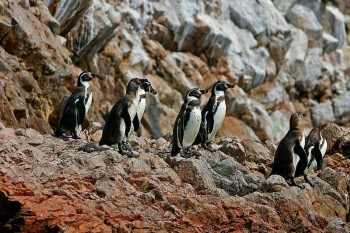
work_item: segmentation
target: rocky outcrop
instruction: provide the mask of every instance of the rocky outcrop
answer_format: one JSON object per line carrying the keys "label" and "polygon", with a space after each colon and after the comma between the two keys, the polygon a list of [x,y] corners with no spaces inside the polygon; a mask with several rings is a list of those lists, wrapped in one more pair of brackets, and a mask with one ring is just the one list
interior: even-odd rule
{"label": "rocky outcrop", "polygon": [[163,0],[155,2],[143,1],[70,0],[20,1],[6,0],[0,3],[0,59],[1,97],[1,119],[8,127],[31,127],[48,134],[56,127],[63,103],[74,87],[77,75],[84,69],[98,73],[102,78],[93,82],[94,98],[93,105],[88,117],[90,121],[103,122],[112,106],[124,93],[127,81],[134,77],[147,77],[159,91],[159,96],[148,96],[151,110],[147,110],[143,121],[144,133],[157,138],[171,132],[173,123],[187,89],[196,86],[209,89],[216,80],[221,79],[237,83],[236,87],[227,94],[228,113],[224,135],[246,136],[261,140],[279,141],[288,129],[286,122],[292,112],[298,110],[309,111],[308,127],[334,122],[343,125],[349,125],[349,65],[347,61],[350,56],[346,32],[349,25],[349,7],[342,1],[306,1],[302,0],[284,1],[274,0],[220,1],[210,2],[198,0],[174,1]]}
{"label": "rocky outcrop", "polygon": [[[0,160],[0,230],[10,232],[59,232],[135,232],[148,231],[189,232],[217,231],[286,232],[298,230],[320,232],[349,232],[349,197],[350,186],[349,167],[350,161],[338,153],[326,155],[324,167],[318,174],[313,174],[311,179],[316,183],[314,189],[305,183],[305,189],[289,186],[281,176],[273,175],[267,178],[273,156],[270,150],[275,144],[267,146],[249,139],[229,138],[225,137],[215,141],[213,147],[219,149],[215,154],[195,147],[196,157],[186,159],[178,157],[169,157],[170,142],[164,138],[156,139],[131,137],[130,143],[138,153],[138,158],[128,158],[119,154],[115,149],[108,147],[99,147],[95,142],[83,140],[64,140],[41,134],[34,129],[10,129],[0,124],[1,153]],[[337,141],[342,133],[336,130],[334,125],[322,126],[324,136]],[[100,127],[94,122],[90,131],[93,135]],[[302,183],[303,179],[298,177],[297,182]],[[347,127],[342,132],[350,131]]]}

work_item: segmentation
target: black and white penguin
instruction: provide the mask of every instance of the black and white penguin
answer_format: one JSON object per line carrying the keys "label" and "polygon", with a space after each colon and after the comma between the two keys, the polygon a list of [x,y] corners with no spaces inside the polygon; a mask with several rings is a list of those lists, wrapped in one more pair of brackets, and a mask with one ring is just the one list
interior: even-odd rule
{"label": "black and white penguin", "polygon": [[125,95],[114,105],[110,112],[104,127],[102,137],[98,145],[110,145],[118,144],[118,148],[120,153],[124,155],[125,154],[131,155],[126,147],[123,143],[124,137],[128,138],[131,131],[132,122],[136,115],[139,103],[140,93],[139,95],[141,80],[136,78],[130,80],[127,86],[127,91]]}
{"label": "black and white penguin", "polygon": [[309,134],[306,138],[305,146],[304,148],[307,155],[307,164],[305,169],[303,171],[302,166],[302,165],[300,161],[297,165],[296,172],[296,177],[300,176],[304,176],[305,181],[311,185],[313,188],[314,186],[313,182],[309,181],[308,174],[316,168],[319,170],[322,168],[323,158],[326,152],[327,148],[327,142],[325,138],[323,137],[319,128],[313,128]]}
{"label": "black and white penguin", "polygon": [[279,175],[290,181],[292,186],[297,186],[301,188],[305,187],[296,184],[294,179],[297,165],[300,160],[302,170],[304,170],[306,166],[307,162],[307,157],[306,153],[304,149],[305,143],[304,129],[301,123],[302,119],[308,115],[302,112],[292,113],[290,120],[290,128],[286,135],[280,142],[277,148],[274,159],[273,169],[270,175],[275,174]]}
{"label": "black and white penguin", "polygon": [[133,123],[134,129],[138,136],[140,137],[142,134],[141,120],[145,111],[146,105],[146,93],[149,92],[153,94],[153,95],[157,95],[157,93],[155,89],[152,86],[148,79],[140,79],[141,83],[139,94],[140,98],[139,99],[139,106],[138,104],[137,115],[136,113],[134,120],[133,118]]}
{"label": "black and white penguin", "polygon": [[174,156],[180,152],[181,154],[185,150],[187,151],[189,147],[191,147],[195,140],[199,131],[201,121],[200,98],[203,94],[207,93],[207,90],[197,88],[193,88],[186,94],[185,100],[177,117],[174,126],[173,133],[172,148],[171,155]]}
{"label": "black and white penguin", "polygon": [[234,84],[230,84],[224,81],[217,81],[212,88],[212,92],[208,102],[202,111],[201,126],[195,142],[197,144],[201,143],[206,150],[212,151],[216,151],[211,148],[210,144],[213,140],[217,133],[220,129],[224,120],[226,113],[225,92],[226,90],[235,86]]}
{"label": "black and white penguin", "polygon": [[78,135],[78,131],[79,127],[84,121],[86,117],[92,102],[92,89],[89,82],[94,78],[99,76],[95,74],[90,72],[82,72],[78,77],[77,83],[77,87],[67,101],[62,112],[57,130],[56,129],[55,135],[59,137],[62,136],[65,131],[69,131],[74,139],[81,139]]}

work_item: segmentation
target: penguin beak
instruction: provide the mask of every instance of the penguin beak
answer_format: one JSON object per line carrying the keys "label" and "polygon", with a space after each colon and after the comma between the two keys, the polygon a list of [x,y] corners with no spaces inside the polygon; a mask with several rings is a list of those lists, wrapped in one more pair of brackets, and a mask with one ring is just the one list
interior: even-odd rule
{"label": "penguin beak", "polygon": [[157,95],[157,91],[154,89],[152,88],[154,87],[150,87],[150,91],[153,95]]}
{"label": "penguin beak", "polygon": [[208,93],[208,91],[204,89],[200,89],[201,96],[202,95]]}
{"label": "penguin beak", "polygon": [[226,83],[225,86],[226,90],[227,89],[235,87],[235,84],[232,84]]}

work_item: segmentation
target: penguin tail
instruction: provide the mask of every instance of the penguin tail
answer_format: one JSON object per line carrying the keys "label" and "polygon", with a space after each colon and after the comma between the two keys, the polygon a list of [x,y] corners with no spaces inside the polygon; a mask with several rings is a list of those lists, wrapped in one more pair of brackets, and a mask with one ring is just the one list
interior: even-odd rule
{"label": "penguin tail", "polygon": [[56,137],[61,137],[62,136],[64,132],[62,128],[60,127],[56,129],[55,134]]}
{"label": "penguin tail", "polygon": [[172,156],[176,156],[180,151],[180,149],[175,145],[173,145],[172,148],[171,153],[170,151],[171,155]]}

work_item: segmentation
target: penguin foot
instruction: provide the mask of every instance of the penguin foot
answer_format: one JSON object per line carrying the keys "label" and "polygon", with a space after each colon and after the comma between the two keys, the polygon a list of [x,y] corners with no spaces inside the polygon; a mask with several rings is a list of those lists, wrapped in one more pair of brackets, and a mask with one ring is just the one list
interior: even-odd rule
{"label": "penguin foot", "polygon": [[[298,185],[295,181],[293,177],[289,180],[291,181],[290,184],[291,186],[295,186],[301,188],[299,189],[304,189],[306,188],[302,185]],[[287,183],[289,184],[288,181]]]}
{"label": "penguin foot", "polygon": [[212,146],[208,143],[204,143],[203,145],[202,143],[202,147],[207,150],[211,152],[216,152],[217,150],[211,147]]}
{"label": "penguin foot", "polygon": [[315,183],[310,180],[309,179],[307,175],[304,175],[304,178],[305,182],[309,183],[312,188],[316,187],[315,186]]}
{"label": "penguin foot", "polygon": [[83,138],[79,137],[76,131],[72,131],[71,134],[72,134],[72,138],[75,139],[81,139]]}
{"label": "penguin foot", "polygon": [[126,146],[124,142],[120,143],[118,143],[118,150],[121,155],[125,155],[129,157],[134,157],[134,154],[131,147],[129,148]]}
{"label": "penguin foot", "polygon": [[123,149],[128,151],[132,152],[132,148],[129,142],[122,142],[122,145]]}

